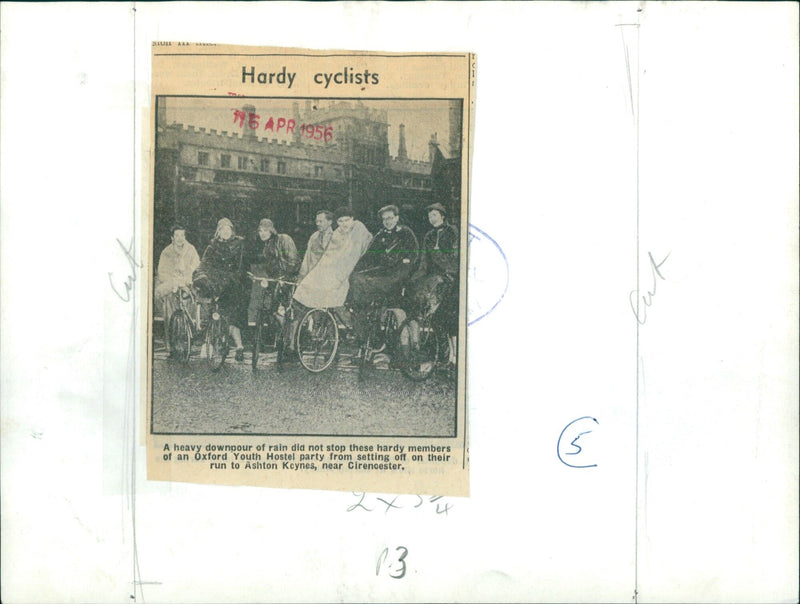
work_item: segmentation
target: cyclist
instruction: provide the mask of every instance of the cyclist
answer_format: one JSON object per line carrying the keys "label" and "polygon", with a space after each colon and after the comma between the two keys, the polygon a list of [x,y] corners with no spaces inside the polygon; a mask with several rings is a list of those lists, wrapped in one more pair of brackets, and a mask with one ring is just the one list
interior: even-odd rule
{"label": "cyclist", "polygon": [[453,225],[446,222],[446,210],[442,204],[436,202],[426,207],[429,222],[433,228],[425,234],[422,247],[423,251],[419,269],[412,279],[410,287],[413,299],[419,310],[435,309],[437,321],[448,334],[450,354],[449,363],[454,366],[456,359],[456,339],[458,332],[458,320],[459,298],[458,294],[459,256],[459,238],[458,229]]}
{"label": "cyclist", "polygon": [[[159,259],[156,278],[155,293],[156,302],[162,306],[165,329],[165,334],[169,332],[167,327],[172,316],[177,307],[173,293],[176,288],[190,285],[192,281],[192,274],[201,262],[194,246],[186,240],[186,229],[182,225],[176,224],[171,227],[171,242],[161,253]],[[165,342],[168,353],[171,353],[171,344],[167,335]]]}
{"label": "cyclist", "polygon": [[[298,267],[298,253],[294,242],[288,234],[278,234],[271,219],[262,219],[259,224],[258,231],[258,236],[261,249],[251,259],[251,273],[256,277],[268,277],[274,279],[283,279],[287,280],[294,277]],[[275,287],[263,288],[260,282],[253,280],[248,311],[248,321],[251,325],[255,324],[258,311],[261,306],[272,307],[272,297]],[[287,305],[289,300],[279,300],[282,304]]]}
{"label": "cyclist", "polygon": [[236,361],[244,360],[240,326],[246,321],[246,306],[247,300],[245,276],[243,269],[244,243],[243,238],[235,234],[233,223],[227,218],[221,218],[218,223],[215,234],[205,251],[199,266],[193,274],[193,282],[201,296],[210,297],[219,296],[220,311],[227,317],[229,324],[229,334],[234,342]]}
{"label": "cyclist", "polygon": [[366,250],[372,238],[371,234],[361,222],[354,219],[354,213],[348,208],[344,207],[337,210],[335,216],[338,227],[333,232],[327,247],[317,263],[304,277],[295,291],[294,299],[307,308],[331,308],[343,306],[349,287],[349,277],[356,264]]}
{"label": "cyclist", "polygon": [[385,301],[391,306],[399,305],[399,294],[402,287],[417,266],[419,249],[416,237],[409,227],[399,223],[400,215],[397,205],[388,205],[381,208],[378,212],[384,227],[375,235],[369,248],[359,261],[350,277],[349,305],[354,314],[353,321],[357,340],[361,341],[367,330],[365,311],[371,303]]}
{"label": "cyclist", "polygon": [[316,213],[315,220],[317,231],[309,239],[305,254],[298,275],[298,281],[300,281],[314,268],[322,257],[331,239],[333,233],[332,226],[334,217],[333,213],[327,210],[321,210]]}

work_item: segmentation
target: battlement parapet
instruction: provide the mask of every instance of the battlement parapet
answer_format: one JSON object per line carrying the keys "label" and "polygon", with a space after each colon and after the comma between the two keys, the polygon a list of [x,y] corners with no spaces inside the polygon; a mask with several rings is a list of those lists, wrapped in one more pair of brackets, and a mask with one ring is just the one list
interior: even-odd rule
{"label": "battlement parapet", "polygon": [[413,160],[394,157],[389,157],[389,168],[394,171],[402,171],[428,175],[431,173],[432,165],[431,163],[427,161]]}
{"label": "battlement parapet", "polygon": [[341,163],[345,160],[346,146],[340,145],[338,141],[330,143],[306,141],[297,142],[287,139],[247,136],[243,136],[238,132],[221,131],[176,123],[164,129],[157,140],[160,148],[196,147],[198,151],[220,152],[235,155],[247,155],[253,158],[274,156],[273,157],[329,163]]}

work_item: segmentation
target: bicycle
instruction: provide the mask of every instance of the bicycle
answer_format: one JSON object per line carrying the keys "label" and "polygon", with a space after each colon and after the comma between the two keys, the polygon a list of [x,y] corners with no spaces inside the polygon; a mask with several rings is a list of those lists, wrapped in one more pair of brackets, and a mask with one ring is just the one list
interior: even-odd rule
{"label": "bicycle", "polygon": [[311,308],[304,314],[298,326],[295,336],[296,350],[300,361],[304,368],[313,373],[318,373],[327,369],[332,363],[336,356],[339,346],[339,328],[336,319],[331,311],[325,308]]}
{"label": "bicycle", "polygon": [[200,303],[210,303],[211,309],[209,323],[206,328],[205,335],[206,360],[214,370],[219,370],[224,363],[230,348],[228,329],[228,319],[220,312],[219,305],[219,297],[217,296],[209,300],[200,300]]}
{"label": "bicycle", "polygon": [[[178,299],[178,307],[170,319],[168,331],[174,359],[186,363],[190,359],[193,340],[199,333],[204,332],[204,341],[205,357],[207,361],[213,368],[218,369],[222,366],[229,351],[230,347],[228,340],[228,321],[219,311],[219,296],[210,299],[198,298],[191,287],[181,286],[175,290],[174,294]],[[208,325],[202,326],[200,306],[210,306]],[[195,317],[190,312],[190,301],[194,305]]]}
{"label": "bicycle", "polygon": [[438,367],[447,365],[450,355],[450,340],[437,323],[434,314],[436,308],[429,308],[416,317],[410,317],[403,322],[398,330],[397,341],[397,352],[399,364],[402,373],[413,381],[421,382],[430,377]]}
{"label": "bicycle", "polygon": [[[329,368],[335,359],[341,343],[341,330],[350,332],[350,328],[344,326],[340,327],[333,310],[325,308],[314,308],[308,310],[300,321],[296,334],[296,349],[301,363],[308,371],[319,373]],[[357,363],[360,381],[364,380],[374,361],[374,355],[385,350],[394,352],[398,322],[395,308],[388,305],[385,300],[371,302],[366,313],[365,321],[368,326],[366,335],[360,343],[357,355]]]}
{"label": "bicycle", "polygon": [[372,368],[375,354],[387,350],[390,354],[394,354],[395,336],[397,332],[397,317],[394,308],[390,308],[385,301],[372,301],[369,306],[366,315],[367,331],[366,336],[360,346],[358,367],[359,371],[359,381],[364,381]]}
{"label": "bicycle", "polygon": [[[191,352],[192,340],[199,329],[200,321],[199,307],[193,290],[187,286],[178,286],[171,294],[177,298],[177,308],[169,319],[167,333],[171,349],[171,358],[181,362],[188,362]],[[194,308],[195,313],[193,318],[189,308]]]}
{"label": "bicycle", "polygon": [[[286,359],[287,347],[291,340],[291,332],[294,320],[294,310],[291,300],[297,283],[279,279],[257,277],[248,271],[248,275],[253,282],[259,281],[263,288],[263,297],[257,313],[252,354],[252,368],[256,369],[260,353],[263,349],[265,332],[271,329],[273,337],[273,345],[277,352],[277,363],[280,368]],[[265,305],[267,297],[267,289],[270,283],[275,283],[272,293],[269,306]],[[288,297],[288,303],[283,303]]]}

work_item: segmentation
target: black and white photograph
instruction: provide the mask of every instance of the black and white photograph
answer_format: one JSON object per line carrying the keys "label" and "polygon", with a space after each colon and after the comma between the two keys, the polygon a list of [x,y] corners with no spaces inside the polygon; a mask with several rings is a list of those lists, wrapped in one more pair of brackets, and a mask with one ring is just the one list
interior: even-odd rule
{"label": "black and white photograph", "polygon": [[462,143],[463,99],[242,98],[231,93],[227,96],[156,96],[152,218],[151,407],[151,434],[456,437],[459,364],[459,328],[466,320],[460,276],[464,251],[461,246],[466,204],[462,203]]}

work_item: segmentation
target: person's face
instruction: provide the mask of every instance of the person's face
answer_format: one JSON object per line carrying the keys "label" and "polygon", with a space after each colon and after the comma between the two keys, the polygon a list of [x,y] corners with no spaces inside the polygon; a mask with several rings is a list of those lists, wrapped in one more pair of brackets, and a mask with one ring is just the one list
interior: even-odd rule
{"label": "person's face", "polygon": [[353,217],[349,216],[343,216],[339,218],[338,217],[337,222],[338,226],[345,232],[351,230],[353,223]]}
{"label": "person's face", "polygon": [[265,241],[269,240],[272,234],[271,229],[270,231],[267,227],[261,226],[259,226],[258,230],[258,234],[261,240]]}
{"label": "person's face", "polygon": [[177,229],[173,232],[172,239],[173,243],[176,248],[180,250],[186,242],[185,231],[181,229]]}
{"label": "person's face", "polygon": [[397,224],[399,219],[398,215],[391,211],[385,211],[381,216],[382,221],[384,226],[387,230],[392,230]]}
{"label": "person's face", "polygon": [[227,240],[231,238],[233,234],[232,228],[228,224],[223,224],[219,230],[219,237],[223,240]]}
{"label": "person's face", "polygon": [[442,214],[437,210],[429,210],[428,217],[429,221],[433,227],[437,227],[442,225],[444,221]]}
{"label": "person's face", "polygon": [[317,214],[315,221],[318,231],[326,231],[331,225],[333,221],[329,220],[325,214]]}

